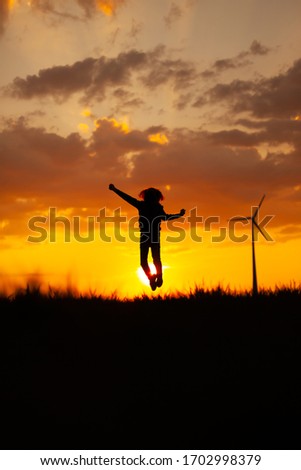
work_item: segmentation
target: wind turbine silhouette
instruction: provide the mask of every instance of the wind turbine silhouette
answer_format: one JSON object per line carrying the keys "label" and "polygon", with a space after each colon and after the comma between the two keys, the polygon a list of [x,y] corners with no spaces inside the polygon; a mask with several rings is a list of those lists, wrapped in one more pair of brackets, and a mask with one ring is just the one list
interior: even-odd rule
{"label": "wind turbine silhouette", "polygon": [[257,222],[257,218],[259,210],[265,197],[265,193],[257,206],[252,207],[252,212],[253,212],[252,216],[242,217],[235,217],[230,220],[236,221],[251,220],[252,243],[252,295],[257,297],[258,292],[257,273],[256,269],[255,248],[255,226],[267,241],[268,239],[265,234],[260,227]]}

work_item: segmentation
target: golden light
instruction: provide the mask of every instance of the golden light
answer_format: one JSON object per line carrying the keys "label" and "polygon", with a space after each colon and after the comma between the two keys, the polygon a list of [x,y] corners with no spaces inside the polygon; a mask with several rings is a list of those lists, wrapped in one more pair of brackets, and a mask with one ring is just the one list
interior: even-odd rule
{"label": "golden light", "polygon": [[9,225],[9,221],[5,219],[1,221],[0,222],[0,230],[2,230]]}
{"label": "golden light", "polygon": [[98,7],[104,14],[108,16],[112,16],[115,11],[117,6],[116,1],[117,0],[98,0],[97,3]]}
{"label": "golden light", "polygon": [[91,130],[90,129],[88,125],[84,123],[79,123],[78,126],[79,131],[86,134],[87,133]]}
{"label": "golden light", "polygon": [[148,136],[148,140],[151,142],[157,143],[161,145],[165,145],[169,143],[169,141],[166,135],[162,133],[155,133],[157,134],[152,134]]}
{"label": "golden light", "polygon": [[299,121],[301,120],[301,115],[295,115],[297,116],[293,116],[292,119],[292,120]]}
{"label": "golden light", "polygon": [[172,190],[171,189],[171,187],[168,183],[166,186],[165,184],[165,189],[168,191]]}
{"label": "golden light", "polygon": [[91,117],[92,113],[90,109],[88,108],[86,108],[81,111],[81,115],[84,117]]}
{"label": "golden light", "polygon": [[118,121],[117,119],[113,118],[112,118],[103,117],[99,119],[94,121],[95,127],[97,128],[101,127],[103,121],[107,122],[113,125],[113,127],[117,128],[118,129],[125,134],[129,133],[130,131],[129,125],[128,124],[125,117],[123,121]]}
{"label": "golden light", "polygon": [[130,132],[130,129],[128,123],[124,117],[124,120],[121,122],[118,121],[114,119],[110,120],[113,122],[114,127],[116,127],[120,129],[124,134],[126,134]]}
{"label": "golden light", "polygon": [[12,9],[14,6],[16,2],[14,1],[16,0],[8,0],[8,9]]}
{"label": "golden light", "polygon": [[[149,286],[149,280],[148,278],[141,267],[140,266],[137,270],[137,275],[141,283],[147,286]],[[153,263],[149,263],[151,274],[156,274],[156,269]],[[164,274],[164,270],[168,268],[168,266],[162,266],[162,270]]]}

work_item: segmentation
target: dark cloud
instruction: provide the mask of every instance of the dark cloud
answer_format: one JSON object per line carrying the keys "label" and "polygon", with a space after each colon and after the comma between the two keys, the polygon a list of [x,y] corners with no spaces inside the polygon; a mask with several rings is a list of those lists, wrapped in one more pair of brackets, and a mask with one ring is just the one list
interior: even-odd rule
{"label": "dark cloud", "polygon": [[208,139],[216,144],[224,146],[237,147],[253,147],[258,145],[261,143],[266,142],[267,138],[266,134],[263,132],[255,132],[251,133],[242,131],[238,129],[233,129],[231,130],[225,130],[217,132],[208,133]]}
{"label": "dark cloud", "polygon": [[120,53],[117,58],[111,59],[103,56],[98,59],[94,58],[88,58],[70,65],[60,66],[55,66],[51,68],[40,70],[38,75],[32,75],[25,78],[15,78],[12,84],[6,88],[6,93],[14,97],[26,99],[37,97],[53,96],[55,99],[64,100],[73,94],[79,92],[84,93],[87,98],[92,97],[99,100],[103,99],[107,86],[112,86],[119,87],[129,82],[132,70],[136,70],[146,65],[149,59],[148,55],[142,52],[133,50],[126,53]]}
{"label": "dark cloud", "polygon": [[249,63],[248,61],[243,60],[239,60],[236,58],[234,59],[221,59],[216,61],[213,66],[215,73],[220,73],[226,70],[233,69],[243,66]]}
{"label": "dark cloud", "polygon": [[[236,113],[246,111],[250,112],[255,118],[292,118],[300,116],[301,112],[301,59],[298,59],[286,72],[267,79],[262,79],[251,81],[235,80],[226,84],[217,84],[206,92],[206,102],[215,103],[224,101],[228,102],[233,112]],[[194,106],[200,106],[204,103],[198,99],[194,102]]]}
{"label": "dark cloud", "polygon": [[175,90],[179,90],[186,89],[195,83],[199,76],[195,65],[189,62],[179,59],[174,60],[154,58],[150,70],[142,79],[143,84],[149,88],[153,89],[165,83],[169,83],[173,86]]}
{"label": "dark cloud", "polygon": [[[119,7],[126,3],[128,0],[76,0],[76,2],[83,11],[86,17],[92,17],[97,11],[101,11],[106,14],[110,15],[115,14]],[[66,10],[61,10],[63,3],[59,0],[31,0],[31,7],[35,9],[40,11],[45,14],[49,13],[75,19],[79,18],[71,14]],[[66,6],[64,4],[64,9]]]}
{"label": "dark cloud", "polygon": [[53,133],[49,133],[41,128],[28,127],[24,119],[19,119],[1,132],[0,137],[1,159],[1,190],[5,189],[12,196],[32,197],[36,196],[38,191],[47,191],[47,187],[54,189],[59,180],[64,184],[76,170],[82,161],[86,153],[84,142],[77,133],[71,134],[65,138]]}
{"label": "dark cloud", "polygon": [[97,120],[96,123],[97,127],[92,136],[89,143],[89,152],[94,155],[93,161],[95,168],[105,171],[109,169],[113,169],[119,166],[120,158],[129,153],[135,153],[140,152],[146,149],[153,149],[158,146],[148,140],[148,132],[144,132],[136,130],[131,131],[123,128],[123,126],[116,121],[103,118]]}
{"label": "dark cloud", "polygon": [[269,53],[271,49],[261,44],[259,41],[255,40],[254,40],[251,45],[250,48],[250,53],[254,55],[265,55]]}
{"label": "dark cloud", "polygon": [[67,98],[72,94],[80,90],[87,89],[91,84],[93,73],[97,60],[92,58],[88,58],[83,61],[77,62],[70,66],[55,66],[51,68],[39,70],[38,75],[32,75],[28,76],[24,79],[19,77],[15,78],[12,84],[7,87],[6,93],[16,98],[29,99],[36,97],[43,97],[49,95],[51,95],[62,100]]}
{"label": "dark cloud", "polygon": [[130,86],[133,73],[139,74],[140,79],[148,88],[153,89],[165,83],[172,83],[175,89],[185,88],[194,83],[197,77],[197,71],[193,65],[183,60],[173,60],[164,58],[166,52],[164,46],[159,46],[148,52],[133,50],[120,54],[115,58],[108,58],[104,56],[98,58],[88,58],[70,65],[55,66],[51,68],[40,70],[38,74],[22,78],[18,77],[4,89],[4,93],[16,98],[29,99],[39,97],[51,96],[59,102],[65,100],[75,93],[81,93],[85,102],[91,99],[100,101],[104,99],[107,88],[110,87],[118,89],[126,85]]}
{"label": "dark cloud", "polygon": [[237,125],[241,125],[249,129],[254,130],[260,130],[260,133],[256,132],[254,135],[260,136],[260,142],[267,142],[275,145],[283,143],[287,143],[292,145],[297,148],[301,149],[301,120],[296,119],[270,119],[262,121],[256,121],[245,119],[241,119],[236,122]]}
{"label": "dark cloud", "polygon": [[299,59],[284,73],[269,79],[264,79],[258,82],[253,96],[247,96],[240,102],[236,101],[236,109],[246,110],[251,111],[254,116],[262,118],[273,117],[283,118],[284,117],[293,117],[301,114],[301,59]]}
{"label": "dark cloud", "polygon": [[9,215],[9,211],[16,212],[22,211],[35,204],[39,207],[46,206],[76,207],[91,206],[95,207],[97,194],[105,194],[107,190],[108,180],[113,179],[119,181],[126,179],[129,170],[128,166],[129,162],[126,157],[147,150],[154,153],[160,146],[158,143],[149,141],[148,135],[156,129],[150,129],[145,131],[129,130],[113,119],[98,119],[92,137],[84,141],[77,132],[64,137],[48,132],[44,129],[29,126],[25,119],[21,118],[16,122],[8,122],[6,127],[0,133],[0,151],[1,167],[0,182],[2,206],[0,218]]}
{"label": "dark cloud", "polygon": [[242,51],[237,55],[231,58],[220,59],[216,60],[212,66],[201,73],[202,78],[211,78],[216,76],[223,72],[228,70],[240,68],[250,64],[253,62],[249,59],[253,56],[260,55],[265,55],[269,53],[271,49],[263,45],[259,41],[255,40],[251,43],[250,48],[246,51]]}
{"label": "dark cloud", "polygon": [[196,107],[200,107],[208,103],[218,103],[223,101],[227,101],[230,103],[236,103],[243,97],[252,96],[256,89],[257,85],[255,82],[236,79],[231,82],[226,84],[220,83],[211,88],[205,92],[194,101],[193,106]]}
{"label": "dark cloud", "polygon": [[125,110],[129,108],[139,108],[145,104],[145,103],[142,99],[138,97],[133,93],[123,88],[117,88],[112,94],[113,97],[117,99],[116,112],[120,112]]}
{"label": "dark cloud", "polygon": [[[134,98],[132,99],[131,99],[122,103],[122,108],[140,108],[143,104],[144,106],[145,102],[139,98]],[[117,108],[120,109],[120,106]]]}
{"label": "dark cloud", "polygon": [[[113,119],[97,119],[97,126],[89,139],[82,139],[77,132],[63,137],[40,128],[30,127],[23,119],[7,125],[0,134],[1,173],[0,177],[1,199],[1,219],[15,219],[29,213],[45,210],[49,207],[70,208],[78,212],[83,207],[94,209],[105,206],[110,199],[106,188],[111,181],[135,196],[145,186],[156,185],[163,190],[167,184],[172,187],[175,206],[190,208],[197,206],[205,215],[216,214],[226,218],[243,211],[249,202],[256,204],[258,198],[265,192],[274,204],[273,209],[278,216],[274,224],[300,223],[300,215],[295,206],[298,199],[301,169],[300,150],[300,139],[294,141],[295,148],[286,154],[280,150],[271,152],[263,159],[256,149],[256,144],[267,141],[272,144],[280,140],[276,123],[271,121],[263,130],[254,128],[253,132],[238,130],[211,133],[200,131],[177,130],[171,131],[162,126],[154,126],[142,131],[127,128]],[[164,144],[150,140],[149,135],[162,135],[167,137],[168,143]],[[293,136],[297,134],[298,129],[296,121],[287,131]],[[239,125],[249,125],[247,121]],[[288,137],[283,133],[283,140]]]}
{"label": "dark cloud", "polygon": [[[273,214],[277,215],[274,225],[281,225],[290,221],[300,223],[300,214],[296,209],[295,202],[289,200],[289,195],[295,192],[295,188],[300,180],[301,163],[298,152],[294,151],[287,155],[280,153],[270,153],[264,160],[254,147],[238,148],[243,139],[249,138],[241,135],[232,136],[231,145],[236,144],[232,148],[211,136],[201,133],[184,134],[173,134],[173,140],[162,151],[151,156],[146,151],[136,159],[132,179],[138,184],[139,180],[144,181],[146,174],[149,182],[154,181],[162,187],[168,182],[173,187],[181,206],[180,196],[184,205],[192,207],[196,205],[203,215],[217,214],[226,219],[230,216],[244,213],[249,203],[256,204],[263,193],[266,193],[271,202]],[[247,143],[252,144],[252,140]]]}

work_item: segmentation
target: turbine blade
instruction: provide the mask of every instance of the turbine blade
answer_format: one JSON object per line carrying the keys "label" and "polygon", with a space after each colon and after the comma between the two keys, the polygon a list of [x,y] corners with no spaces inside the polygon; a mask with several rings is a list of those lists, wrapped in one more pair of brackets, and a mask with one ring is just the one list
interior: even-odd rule
{"label": "turbine blade", "polygon": [[256,209],[253,215],[253,219],[256,217],[260,207],[261,207],[263,201],[265,197],[265,194],[264,194],[259,203],[259,204]]}
{"label": "turbine blade", "polygon": [[258,206],[260,208],[261,205],[265,197],[265,193],[262,197],[262,198]]}
{"label": "turbine blade", "polygon": [[253,221],[252,221],[258,230],[263,236],[268,242],[269,240],[266,235],[262,230],[255,220],[253,218]]}

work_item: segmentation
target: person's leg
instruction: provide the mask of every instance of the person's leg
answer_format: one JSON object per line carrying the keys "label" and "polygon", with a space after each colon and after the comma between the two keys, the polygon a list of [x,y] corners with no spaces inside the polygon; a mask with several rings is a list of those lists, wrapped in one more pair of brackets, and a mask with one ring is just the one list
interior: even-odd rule
{"label": "person's leg", "polygon": [[149,268],[148,259],[148,255],[150,244],[149,238],[146,234],[141,234],[140,239],[140,262],[141,266],[145,273],[148,278],[150,279],[151,275],[150,266]]}
{"label": "person's leg", "polygon": [[150,242],[150,238],[144,235],[142,235],[140,241],[140,260],[141,266],[143,269],[149,280],[150,286],[153,291],[155,290],[157,286],[156,279],[157,275],[152,275],[151,272],[148,262],[148,254],[150,246],[151,246]]}
{"label": "person's leg", "polygon": [[157,281],[156,280],[157,286],[157,287],[161,287],[163,283],[162,272],[162,265],[160,253],[160,242],[156,242],[151,244],[151,249],[153,261],[154,264],[156,269]]}

